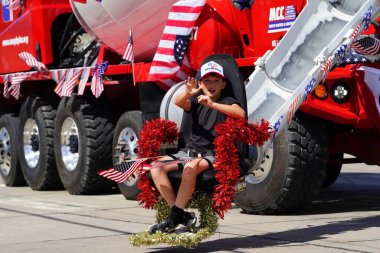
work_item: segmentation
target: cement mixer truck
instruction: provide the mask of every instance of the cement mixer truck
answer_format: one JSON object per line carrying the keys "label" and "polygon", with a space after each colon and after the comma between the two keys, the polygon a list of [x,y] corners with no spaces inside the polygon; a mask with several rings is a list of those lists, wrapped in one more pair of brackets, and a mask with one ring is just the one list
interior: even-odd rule
{"label": "cement mixer truck", "polygon": [[[112,182],[97,175],[98,171],[137,156],[137,141],[144,121],[159,117],[171,118],[159,109],[163,106],[170,107],[172,102],[170,95],[175,93],[177,85],[170,89],[148,80],[149,70],[171,7],[177,1],[129,0],[61,0],[49,1],[23,0],[17,9],[10,8],[12,1],[2,0],[2,20],[0,24],[0,88],[3,92],[0,98],[0,168],[2,179],[7,186],[29,185],[33,190],[47,190],[64,188],[71,194],[92,194],[107,191],[116,187]],[[351,64],[334,69],[324,84],[311,94],[291,120],[289,127],[280,132],[260,162],[254,147],[250,148],[246,161],[251,179],[247,188],[236,195],[236,202],[244,211],[264,214],[296,211],[310,203],[321,187],[331,185],[339,175],[342,164],[348,162],[362,162],[380,165],[380,161],[374,150],[380,150],[379,127],[373,119],[366,103],[362,89],[364,82],[362,77]],[[246,8],[241,8],[236,1],[207,0],[193,30],[192,37],[186,53],[194,71],[198,69],[202,61],[208,56],[214,54],[228,54],[235,58],[243,79],[247,79],[255,68],[255,62],[269,50],[275,48],[295,21],[307,2],[303,0],[266,1],[246,1]],[[56,95],[57,79],[54,74],[63,74],[78,68],[86,68],[90,70],[88,82],[81,91],[77,86],[72,94],[61,96]],[[105,61],[109,64],[104,74],[104,92],[96,99],[90,89],[91,78],[95,78],[95,65]],[[128,181],[117,186],[127,199],[135,199],[138,193],[137,177],[131,177]],[[17,56],[22,52],[28,52],[47,67],[46,71],[36,72]],[[123,61],[122,56],[127,45],[130,31],[133,30],[134,52],[134,64]],[[7,77],[11,79],[10,85],[23,75],[18,97],[6,94]],[[347,161],[343,156],[345,152],[357,157]],[[364,63],[368,66],[378,68],[378,63]],[[376,33],[372,27],[369,33]]]}

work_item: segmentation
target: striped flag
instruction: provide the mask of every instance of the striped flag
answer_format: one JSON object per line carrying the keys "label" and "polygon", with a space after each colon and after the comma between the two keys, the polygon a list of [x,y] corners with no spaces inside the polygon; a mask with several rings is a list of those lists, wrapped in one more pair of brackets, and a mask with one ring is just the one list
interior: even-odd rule
{"label": "striped flag", "polygon": [[13,0],[10,4],[8,8],[11,10],[15,10],[19,8],[23,3],[23,1],[21,0]]}
{"label": "striped flag", "polygon": [[354,30],[352,34],[351,34],[349,38],[352,40],[354,40],[356,38],[361,27],[361,23],[359,23]]}
{"label": "striped flag", "polygon": [[93,94],[96,98],[100,97],[100,96],[104,89],[103,83],[104,81],[103,76],[106,70],[108,65],[108,61],[106,61],[104,62],[96,65],[94,70],[94,74],[92,80],[91,90]]}
{"label": "striped flag", "polygon": [[34,72],[23,72],[19,73],[16,73],[11,75],[11,82],[12,84],[10,88],[9,89],[10,95],[17,99],[18,100],[21,94],[20,93],[20,87],[22,82],[29,77],[34,74],[36,73]]}
{"label": "striped flag", "polygon": [[132,30],[130,28],[129,33],[129,35],[128,44],[122,58],[127,61],[132,62],[134,61],[133,44]]}
{"label": "striped flag", "polygon": [[322,84],[325,81],[332,66],[332,57],[329,57],[325,63],[321,66],[322,74],[323,75],[322,78]]}
{"label": "striped flag", "polygon": [[141,168],[143,163],[149,159],[147,158],[142,158],[133,161],[129,161],[121,163],[117,165],[116,165],[112,168],[98,172],[98,174],[102,176],[112,180],[118,183],[122,183],[125,181],[127,181],[130,176],[137,172],[139,168]]}
{"label": "striped flag", "polygon": [[69,81],[73,77],[75,69],[67,69],[65,76],[62,78],[64,79],[61,86],[62,88],[60,94],[58,94],[60,97],[65,96],[65,95],[67,91],[67,85]]}
{"label": "striped flag", "polygon": [[288,116],[288,123],[289,125],[293,117],[295,112],[298,107],[297,107],[301,97],[301,95],[299,95],[299,97],[298,95],[294,101],[293,101],[289,107]]}
{"label": "striped flag", "polygon": [[73,69],[73,73],[72,75],[66,83],[65,88],[65,89],[62,94],[62,96],[70,97],[74,89],[76,84],[82,73],[82,69],[78,68],[77,69]]}
{"label": "striped flag", "polygon": [[21,52],[19,55],[20,58],[30,67],[35,68],[39,71],[47,71],[47,67],[41,62],[40,62],[31,54],[27,52]]}
{"label": "striped flag", "polygon": [[3,96],[8,99],[9,97],[9,87],[10,79],[10,75],[7,75],[3,76],[4,87],[3,88]]}
{"label": "striped flag", "polygon": [[66,74],[68,70],[66,69],[62,69],[58,71],[57,71],[55,75],[57,76],[55,78],[53,75],[53,79],[56,78],[58,79],[54,80],[58,83],[57,84],[54,90],[57,95],[61,96],[61,94],[63,89],[63,85],[66,79]]}
{"label": "striped flag", "polygon": [[82,74],[79,80],[78,93],[79,95],[83,95],[84,93],[85,88],[88,81],[90,75],[91,69],[90,67],[86,67],[82,69]]}
{"label": "striped flag", "polygon": [[160,84],[164,88],[168,89],[176,83],[186,79],[193,71],[190,63],[187,58],[186,53],[187,47],[195,24],[205,4],[206,0],[179,0],[171,7],[167,22],[160,41],[151,66],[148,78],[149,81],[154,81]]}
{"label": "striped flag", "polygon": [[380,53],[380,40],[374,37],[370,36],[366,36],[366,37],[360,39],[353,42],[351,47],[358,53],[360,54],[367,55],[375,55]]}

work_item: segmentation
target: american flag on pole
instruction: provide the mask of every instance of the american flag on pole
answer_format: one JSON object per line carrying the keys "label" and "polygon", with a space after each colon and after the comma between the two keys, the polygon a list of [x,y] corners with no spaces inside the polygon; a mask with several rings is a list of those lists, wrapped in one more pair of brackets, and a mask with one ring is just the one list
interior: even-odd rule
{"label": "american flag on pole", "polygon": [[108,61],[105,61],[105,62],[98,64],[95,66],[94,73],[92,80],[91,90],[93,94],[96,98],[100,97],[100,96],[104,89],[103,83],[104,81],[103,76],[106,70],[108,65]]}
{"label": "american flag on pole", "polygon": [[134,61],[133,44],[132,30],[130,28],[129,33],[129,35],[128,44],[122,58],[127,61],[132,62]]}
{"label": "american flag on pole", "polygon": [[86,67],[82,69],[82,74],[79,80],[78,93],[79,95],[83,95],[84,93],[85,88],[88,81],[90,75],[91,69],[90,67]]}
{"label": "american flag on pole", "polygon": [[30,67],[35,68],[39,71],[47,71],[47,67],[41,62],[40,62],[31,54],[27,52],[21,52],[19,55],[20,58]]}
{"label": "american flag on pole", "polygon": [[11,10],[15,10],[19,8],[23,3],[23,1],[21,0],[13,0],[10,4],[8,8]]}
{"label": "american flag on pole", "polygon": [[6,75],[4,76],[3,77],[4,86],[3,89],[3,96],[8,99],[10,94],[9,93],[9,87],[10,79],[10,75]]}
{"label": "american flag on pole", "polygon": [[164,88],[169,88],[176,83],[186,79],[193,71],[191,65],[186,56],[186,51],[194,26],[205,4],[206,0],[179,0],[171,7],[167,22],[165,27],[150,69],[148,80],[158,82]]}
{"label": "american flag on pole", "polygon": [[98,172],[98,174],[102,176],[112,180],[118,183],[122,183],[125,181],[127,181],[130,176],[137,172],[139,168],[141,168],[143,163],[149,159],[147,158],[142,158],[134,161],[130,161],[124,162],[114,166],[114,167],[109,169]]}
{"label": "american flag on pole", "polygon": [[365,55],[375,55],[380,53],[380,40],[374,37],[370,36],[366,36],[366,37],[360,39],[353,42],[351,48],[355,50],[357,53]]}

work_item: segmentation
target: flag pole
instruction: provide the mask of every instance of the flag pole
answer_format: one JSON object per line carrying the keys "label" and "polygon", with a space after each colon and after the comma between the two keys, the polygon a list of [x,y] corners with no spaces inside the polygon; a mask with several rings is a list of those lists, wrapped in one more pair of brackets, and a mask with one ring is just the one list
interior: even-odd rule
{"label": "flag pole", "polygon": [[[135,87],[136,85],[135,76],[134,65],[134,55],[131,63],[132,65],[132,73],[133,83]],[[130,36],[132,37],[132,31],[130,26],[129,28],[130,32]],[[133,41],[132,44],[134,44]],[[133,55],[133,52],[132,53]]]}

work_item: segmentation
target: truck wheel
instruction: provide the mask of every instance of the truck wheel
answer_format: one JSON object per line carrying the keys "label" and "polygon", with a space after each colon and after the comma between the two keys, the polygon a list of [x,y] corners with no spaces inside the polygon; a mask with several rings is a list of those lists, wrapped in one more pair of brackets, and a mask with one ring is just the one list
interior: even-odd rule
{"label": "truck wheel", "polygon": [[[123,162],[125,156],[129,159],[133,159],[137,158],[137,141],[139,136],[139,132],[142,127],[142,116],[140,111],[130,111],[121,115],[116,125],[115,130],[113,141],[113,149],[114,165]],[[123,182],[125,183],[118,184],[119,189],[126,199],[131,200],[136,200],[139,190],[137,186],[138,178],[137,173],[131,176],[128,181]]]}
{"label": "truck wheel", "polygon": [[0,172],[3,182],[8,186],[22,186],[26,184],[24,177],[22,173],[18,158],[17,146],[19,137],[18,134],[20,123],[19,118],[11,114],[5,114],[0,117]]}
{"label": "truck wheel", "polygon": [[326,188],[332,185],[336,181],[340,174],[343,162],[343,153],[338,153],[336,154],[329,154],[329,158],[327,162],[326,178],[325,179],[322,184],[322,188]]}
{"label": "truck wheel", "polygon": [[103,112],[98,101],[90,102],[81,97],[75,96],[68,98],[63,98],[58,106],[55,127],[55,153],[59,175],[64,186],[71,195],[87,194],[103,192],[107,189],[111,189],[114,183],[98,175],[97,172],[112,166],[111,150],[113,131],[113,125]]}
{"label": "truck wheel", "polygon": [[327,137],[324,125],[320,121],[303,114],[296,114],[288,128],[279,133],[273,144],[273,148],[268,150],[265,156],[265,160],[261,167],[252,174],[247,177],[247,189],[238,193],[235,200],[237,204],[245,211],[250,213],[267,214],[293,212],[303,208],[311,202],[313,196],[317,194],[325,177],[325,171],[327,159]]}
{"label": "truck wheel", "polygon": [[34,190],[43,190],[58,189],[62,188],[55,163],[54,150],[54,122],[56,114],[56,111],[53,106],[39,97],[35,96],[31,96],[26,99],[21,108],[20,113],[21,128],[19,134],[19,146],[18,146],[20,165],[28,185]]}

